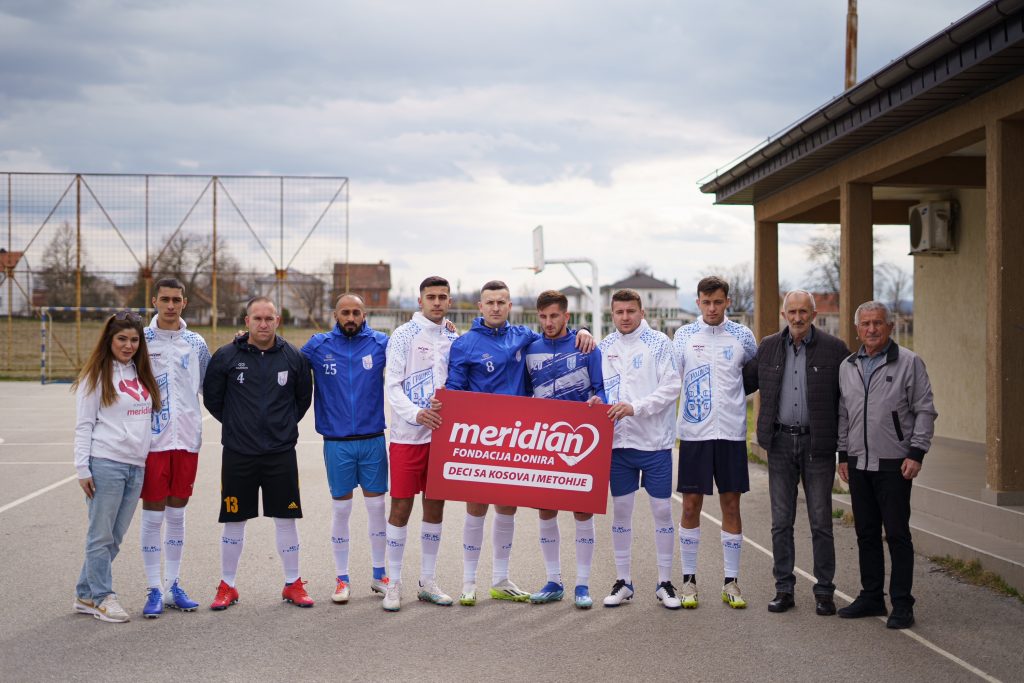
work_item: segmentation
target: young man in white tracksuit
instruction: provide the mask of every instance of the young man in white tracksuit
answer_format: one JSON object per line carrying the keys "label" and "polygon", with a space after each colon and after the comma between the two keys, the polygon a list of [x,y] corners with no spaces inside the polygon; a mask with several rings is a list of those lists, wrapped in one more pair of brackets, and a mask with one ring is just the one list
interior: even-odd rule
{"label": "young man in white tracksuit", "polygon": [[612,295],[612,317],[616,331],[600,342],[605,394],[609,405],[608,415],[615,423],[610,478],[610,487],[613,500],[612,539],[617,578],[610,593],[603,601],[604,607],[616,607],[631,599],[634,593],[631,571],[632,521],[635,494],[641,483],[647,492],[654,521],[658,574],[656,596],[667,609],[679,609],[680,601],[671,582],[672,561],[674,550],[674,532],[671,515],[671,451],[674,434],[674,412],[680,384],[670,340],[662,333],[650,328],[645,320],[641,297],[635,290],[623,289]]}
{"label": "young man in white tracksuit", "polygon": [[[202,415],[199,398],[210,357],[206,341],[198,334],[189,330],[180,316],[188,303],[182,282],[172,277],[158,280],[152,302],[157,312],[144,332],[154,374],[161,394],[161,409],[152,413],[152,438],[146,465],[141,497],[143,506],[140,539],[148,590],[147,602],[142,614],[148,618],[158,618],[165,606],[193,612],[198,606],[178,584],[185,531],[185,508],[192,494],[202,437]],[[166,563],[161,581],[161,555]]]}
{"label": "young man in white tracksuit", "polygon": [[722,514],[721,540],[725,575],[721,599],[735,609],[746,606],[737,582],[742,541],[740,495],[749,490],[746,445],[746,406],[742,369],[757,353],[753,334],[747,327],[726,319],[726,311],[731,304],[728,283],[715,275],[699,281],[697,303],[702,316],[676,331],[673,344],[676,362],[682,382],[677,431],[679,439],[678,491],[683,494],[683,510],[679,533],[684,580],[681,592],[682,607],[697,608],[696,571],[700,534],[700,516],[704,496],[712,494],[712,480],[717,484]]}

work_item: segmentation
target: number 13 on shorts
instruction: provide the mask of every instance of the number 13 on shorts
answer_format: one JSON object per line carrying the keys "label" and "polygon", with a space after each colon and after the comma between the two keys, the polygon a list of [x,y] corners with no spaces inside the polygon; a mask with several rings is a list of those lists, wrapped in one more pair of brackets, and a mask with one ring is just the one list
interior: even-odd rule
{"label": "number 13 on shorts", "polygon": [[238,501],[237,497],[233,496],[229,496],[224,498],[225,510],[226,513],[238,513]]}

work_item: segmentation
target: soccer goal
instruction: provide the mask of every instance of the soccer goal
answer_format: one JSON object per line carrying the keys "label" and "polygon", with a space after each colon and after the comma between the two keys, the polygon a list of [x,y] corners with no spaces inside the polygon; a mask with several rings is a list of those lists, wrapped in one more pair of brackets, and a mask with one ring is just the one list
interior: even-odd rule
{"label": "soccer goal", "polygon": [[153,312],[154,308],[90,307],[70,307],[51,306],[39,308],[40,322],[40,380],[42,384],[55,383],[69,383],[74,381],[103,328],[104,323],[109,315],[121,310],[129,310],[140,314],[145,319]]}

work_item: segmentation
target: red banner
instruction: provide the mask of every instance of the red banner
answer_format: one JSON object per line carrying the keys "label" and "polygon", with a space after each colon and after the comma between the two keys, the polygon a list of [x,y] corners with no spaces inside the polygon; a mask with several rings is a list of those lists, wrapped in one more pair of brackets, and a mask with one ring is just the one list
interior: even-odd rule
{"label": "red banner", "polygon": [[426,494],[427,498],[604,514],[606,510],[613,430],[613,424],[607,416],[607,406],[591,406],[577,402],[444,390],[439,390],[436,398],[442,402],[442,424],[432,435]]}

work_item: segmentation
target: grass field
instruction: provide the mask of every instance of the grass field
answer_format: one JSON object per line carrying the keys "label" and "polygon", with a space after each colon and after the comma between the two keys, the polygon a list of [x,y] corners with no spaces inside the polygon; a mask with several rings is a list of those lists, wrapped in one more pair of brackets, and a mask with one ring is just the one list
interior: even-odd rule
{"label": "grass field", "polygon": [[[0,380],[38,380],[40,375],[40,321],[36,319],[13,319],[9,330],[7,318],[0,318]],[[49,376],[55,381],[72,379],[76,376],[79,359],[84,360],[91,351],[102,328],[102,321],[83,319],[76,346],[76,325],[72,322],[49,322],[48,354]],[[210,326],[198,326],[189,328],[203,336],[212,351],[231,340],[238,328],[231,326],[219,325],[215,339]],[[313,328],[281,326],[279,333],[290,342],[298,346],[304,344],[312,334],[321,331]]]}

